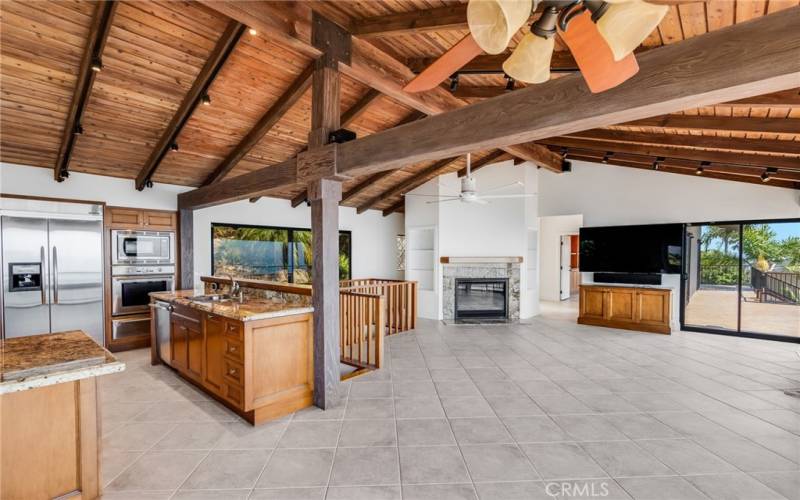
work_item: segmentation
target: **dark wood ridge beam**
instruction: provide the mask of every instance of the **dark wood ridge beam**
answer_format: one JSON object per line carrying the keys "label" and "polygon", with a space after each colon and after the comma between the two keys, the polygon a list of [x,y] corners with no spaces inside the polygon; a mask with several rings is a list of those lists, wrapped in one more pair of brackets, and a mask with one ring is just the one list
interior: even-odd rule
{"label": "dark wood ridge beam", "polygon": [[595,129],[567,135],[568,137],[594,140],[599,141],[607,141],[613,144],[619,142],[693,148],[716,149],[756,153],[771,153],[800,155],[800,141],[787,140],[752,139],[732,137],[663,133],[648,133],[606,129]]}
{"label": "dark wood ridge beam", "polygon": [[[498,150],[491,153],[477,161],[473,162],[470,169],[472,174],[477,171],[490,164],[492,164],[514,158],[502,150]],[[467,175],[467,170],[465,166],[457,172],[458,177],[463,177]]]}
{"label": "dark wood ridge beam", "polygon": [[202,185],[208,185],[223,179],[248,153],[251,149],[257,145],[263,138],[296,103],[305,93],[310,86],[315,63],[313,60],[289,86],[284,92],[266,112],[248,133],[205,180]]}
{"label": "dark wood ridge beam", "polygon": [[357,207],[357,213],[362,213],[372,208],[383,200],[397,195],[401,195],[425,183],[430,179],[442,174],[453,162],[457,161],[460,157],[459,156],[441,159],[435,162],[421,171],[389,189],[373,197],[366,202]]}
{"label": "dark wood ridge beam", "polygon": [[[341,173],[356,176],[399,167],[403,165],[494,147],[501,147],[632,121],[723,101],[740,99],[796,87],[800,74],[800,41],[795,31],[800,19],[799,6],[645,52],[639,58],[640,72],[623,84],[600,94],[590,94],[580,75],[570,75],[486,101],[340,145],[338,167]],[[680,116],[680,120],[708,118]],[[800,120],[774,119],[783,122],[800,122]]]}
{"label": "dark wood ridge beam", "polygon": [[466,4],[458,4],[424,10],[385,15],[353,21],[349,27],[349,31],[356,36],[368,37],[405,34],[452,29],[467,29],[467,23]]}
{"label": "dark wood ridge beam", "polygon": [[176,142],[178,136],[223,66],[234,49],[245,30],[246,26],[236,21],[230,21],[200,72],[167,126],[145,164],[140,171],[136,179],[136,190],[143,190],[150,181],[172,144]]}
{"label": "dark wood ridge beam", "polygon": [[[341,115],[341,127],[343,128],[349,125],[361,116],[372,102],[380,96],[380,92],[373,89],[371,89],[352,106]],[[307,189],[303,191],[291,199],[291,206],[294,208],[306,202],[308,197]]]}
{"label": "dark wood ridge beam", "polygon": [[[665,115],[641,119],[618,124],[622,126],[697,129],[744,132],[800,134],[800,119],[792,118],[767,118],[745,117],[729,117],[686,115]],[[708,106],[714,103],[696,107]]]}
{"label": "dark wood ridge beam", "polygon": [[659,146],[655,145],[600,141],[580,138],[558,137],[544,139],[539,143],[543,144],[568,148],[584,149],[622,153],[640,154],[648,156],[658,157],[679,158],[699,162],[703,161],[723,163],[734,165],[743,165],[759,167],[786,168],[795,169],[800,173],[800,157],[792,157],[717,151]]}
{"label": "dark wood ridge beam", "polygon": [[[580,75],[570,75],[486,101],[467,106],[444,89],[412,95],[402,92],[402,86],[413,75],[408,68],[373,47],[354,38],[352,63],[343,72],[394,99],[415,109],[434,115],[423,120],[338,145],[336,167],[341,175],[355,177],[400,168],[405,165],[460,155],[470,151],[501,147],[544,139],[714,104],[795,88],[800,77],[800,39],[796,35],[796,27],[800,21],[799,6],[648,51],[639,57],[640,72],[623,84],[601,94],[590,94]],[[245,188],[236,194],[240,200],[254,195],[252,189]],[[227,203],[206,199],[204,203]],[[258,172],[269,175],[264,168]]]}
{"label": "dark wood ridge beam", "polygon": [[[793,180],[787,180],[785,173],[780,177],[776,174],[771,174],[771,180],[765,184],[760,177],[765,169],[755,172],[751,170],[745,170],[745,167],[731,167],[719,165],[704,166],[701,176],[716,179],[726,180],[791,189],[800,189],[800,182]],[[649,158],[641,156],[626,154],[622,154],[608,161],[609,165],[635,168],[652,171],[655,158]],[[658,171],[663,172],[689,175],[697,177],[697,163],[678,159],[664,159],[659,165]],[[581,151],[567,154],[570,159],[591,162],[600,163],[604,152]]]}
{"label": "dark wood ridge beam", "polygon": [[106,2],[98,2],[95,11],[76,81],[75,91],[72,98],[63,133],[56,162],[54,166],[54,179],[59,182],[63,181],[69,174],[69,165],[73,148],[77,137],[81,132],[81,119],[88,103],[97,73],[91,69],[93,61],[100,60],[106,43],[114,15],[119,4],[113,0]]}

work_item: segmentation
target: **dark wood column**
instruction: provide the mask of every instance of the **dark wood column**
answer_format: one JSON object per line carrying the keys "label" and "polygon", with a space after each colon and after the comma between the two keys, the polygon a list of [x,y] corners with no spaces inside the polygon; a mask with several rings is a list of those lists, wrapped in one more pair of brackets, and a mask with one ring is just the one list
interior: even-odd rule
{"label": "dark wood column", "polygon": [[338,206],[342,196],[341,181],[336,178],[335,157],[324,152],[330,153],[330,147],[326,148],[330,133],[340,128],[340,85],[339,62],[350,62],[350,36],[346,31],[323,17],[314,14],[312,20],[312,44],[323,52],[316,62],[312,80],[312,112],[308,151],[304,158],[298,162],[298,174],[307,178],[307,192],[311,205],[313,244],[312,299],[314,310],[314,404],[323,409],[331,408],[339,402],[340,373],[339,368],[340,353],[339,310]]}
{"label": "dark wood column", "polygon": [[178,289],[192,289],[194,285],[193,279],[194,273],[193,257],[193,208],[180,208],[178,226],[179,230],[178,241],[180,274],[179,279],[179,284],[175,287]]}

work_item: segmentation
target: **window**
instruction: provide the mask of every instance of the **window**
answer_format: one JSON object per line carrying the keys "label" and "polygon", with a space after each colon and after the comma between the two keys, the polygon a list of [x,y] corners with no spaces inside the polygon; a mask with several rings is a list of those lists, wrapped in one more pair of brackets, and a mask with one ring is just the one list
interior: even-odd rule
{"label": "window", "polygon": [[[230,274],[237,277],[303,284],[310,283],[313,259],[312,248],[312,235],[310,229],[225,224],[212,224],[212,274]],[[351,279],[351,231],[339,231],[339,279]]]}

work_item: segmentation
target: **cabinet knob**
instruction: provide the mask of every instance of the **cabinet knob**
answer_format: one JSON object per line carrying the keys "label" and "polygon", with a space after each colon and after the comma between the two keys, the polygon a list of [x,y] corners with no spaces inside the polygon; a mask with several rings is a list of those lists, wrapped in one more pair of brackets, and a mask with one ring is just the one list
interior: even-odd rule
{"label": "cabinet knob", "polygon": [[230,347],[229,345],[229,352],[236,352],[237,349],[236,346],[231,345]]}
{"label": "cabinet knob", "polygon": [[237,375],[238,371],[236,368],[231,368],[228,370],[228,374],[232,376],[233,376]]}

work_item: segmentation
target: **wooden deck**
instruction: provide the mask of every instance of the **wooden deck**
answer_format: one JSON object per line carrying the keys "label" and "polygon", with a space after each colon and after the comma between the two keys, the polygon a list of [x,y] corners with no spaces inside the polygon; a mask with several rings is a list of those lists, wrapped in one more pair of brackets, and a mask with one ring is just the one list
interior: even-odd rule
{"label": "wooden deck", "polygon": [[[782,304],[755,302],[755,293],[745,291],[742,306],[742,330],[754,332],[800,337],[800,306]],[[737,294],[735,290],[706,290],[697,290],[686,308],[685,324],[694,326],[723,328],[735,330],[737,326]]]}

